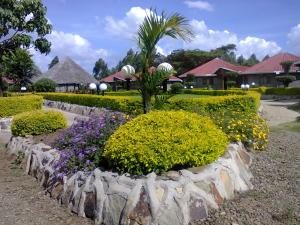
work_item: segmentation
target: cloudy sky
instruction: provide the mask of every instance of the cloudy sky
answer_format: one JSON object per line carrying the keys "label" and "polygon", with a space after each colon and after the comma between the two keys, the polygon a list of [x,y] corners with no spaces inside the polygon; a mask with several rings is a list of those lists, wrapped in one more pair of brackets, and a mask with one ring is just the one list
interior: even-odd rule
{"label": "cloudy sky", "polygon": [[155,8],[159,11],[163,10],[168,13],[179,12],[190,20],[191,27],[195,34],[194,40],[188,43],[177,40],[164,39],[157,47],[161,53],[168,54],[176,48],[209,50],[226,44],[233,43],[237,45],[237,55],[241,54],[247,57],[254,52],[260,59],[267,54],[273,55],[281,51],[289,52],[300,55],[300,16],[299,12],[300,0],[253,0],[249,1],[231,0],[209,0],[205,1],[189,0],[92,0],[85,1],[81,0],[43,0],[44,5],[48,8],[47,16],[53,27],[52,34],[48,35],[48,39],[52,42],[52,51],[48,56],[42,56],[33,52],[36,64],[44,71],[51,60],[56,54],[60,59],[68,55],[72,58],[89,72],[91,72],[95,61],[100,57],[106,60],[109,66],[114,66],[126,53],[129,48],[137,49],[134,35],[139,25],[150,8]]}

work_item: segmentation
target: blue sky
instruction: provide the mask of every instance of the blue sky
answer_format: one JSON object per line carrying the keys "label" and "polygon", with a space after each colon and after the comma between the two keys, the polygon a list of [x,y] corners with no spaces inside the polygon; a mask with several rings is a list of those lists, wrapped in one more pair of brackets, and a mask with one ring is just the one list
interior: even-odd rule
{"label": "blue sky", "polygon": [[61,58],[69,56],[91,73],[95,61],[100,57],[104,58],[110,66],[114,66],[126,53],[129,48],[136,48],[136,43],[134,37],[135,32],[138,26],[142,21],[147,11],[152,7],[159,11],[163,10],[169,13],[178,12],[187,17],[195,34],[194,40],[188,43],[166,39],[159,43],[157,47],[162,54],[169,54],[172,50],[181,48],[209,50],[231,42],[237,45],[237,55],[243,54],[246,58],[253,52],[260,58],[264,57],[266,54],[273,55],[281,51],[286,51],[300,55],[300,1],[294,0],[283,0],[279,1],[263,0],[242,1],[236,0],[210,0],[206,1],[188,0],[127,0],[91,0],[87,1],[77,0],[43,0],[44,5],[48,8],[47,16],[53,27],[53,32],[47,37],[52,43],[52,52],[45,57],[33,52],[36,63],[43,71],[47,70],[47,65],[56,54]]}

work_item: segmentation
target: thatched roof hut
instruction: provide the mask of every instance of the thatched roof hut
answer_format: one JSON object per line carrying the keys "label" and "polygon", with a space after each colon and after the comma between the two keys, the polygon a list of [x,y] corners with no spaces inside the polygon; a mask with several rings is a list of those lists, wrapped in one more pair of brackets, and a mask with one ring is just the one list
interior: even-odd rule
{"label": "thatched roof hut", "polygon": [[66,57],[62,62],[60,62],[53,66],[53,67],[43,74],[41,78],[46,78],[50,79],[54,81],[59,85],[70,84],[85,84],[94,83],[98,81],[93,77],[81,67],[70,58]]}

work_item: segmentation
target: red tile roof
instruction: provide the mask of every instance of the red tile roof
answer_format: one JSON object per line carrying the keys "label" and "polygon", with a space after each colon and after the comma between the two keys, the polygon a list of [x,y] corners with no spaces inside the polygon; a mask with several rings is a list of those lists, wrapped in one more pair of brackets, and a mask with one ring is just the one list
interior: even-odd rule
{"label": "red tile roof", "polygon": [[[249,68],[242,73],[245,74],[254,74],[271,73],[275,73],[275,71],[278,71],[283,72],[283,67],[279,64],[284,61],[293,61],[295,62],[300,61],[300,57],[292,54],[286,53],[280,53],[276,55],[271,57],[266,60],[259,63]],[[296,72],[297,67],[294,65],[292,65],[290,72]]]}
{"label": "red tile roof", "polygon": [[214,59],[193,69],[179,76],[180,77],[182,78],[187,76],[187,74],[192,74],[197,77],[203,76],[207,76],[215,74],[216,71],[221,68],[237,72],[241,72],[246,70],[249,67],[234,65],[221,59],[217,58]]}
{"label": "red tile roof", "polygon": [[12,80],[6,77],[2,77],[2,80],[8,84],[13,84],[16,83]]}
{"label": "red tile roof", "polygon": [[[125,78],[122,71],[119,71],[106,77],[100,80],[101,82],[110,83],[116,82],[114,81],[117,80],[125,81]],[[173,82],[177,81],[178,82],[182,82],[182,80],[181,79],[174,76],[171,76],[169,79],[169,81],[173,81]],[[157,69],[154,67],[150,67],[149,70],[150,73],[154,72]],[[137,79],[134,77],[131,79],[134,81]]]}

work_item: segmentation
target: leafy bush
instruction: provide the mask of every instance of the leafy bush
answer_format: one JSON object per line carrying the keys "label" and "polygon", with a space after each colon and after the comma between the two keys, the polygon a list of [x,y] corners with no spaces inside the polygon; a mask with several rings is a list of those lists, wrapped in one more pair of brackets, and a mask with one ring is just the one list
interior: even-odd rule
{"label": "leafy bush", "polygon": [[198,89],[185,89],[184,92],[186,94],[195,94],[202,95],[219,96],[236,95],[247,95],[247,92],[243,91],[239,89],[220,90],[216,90]]}
{"label": "leafy bush", "polygon": [[224,111],[222,112],[215,112],[211,114],[211,117],[214,121],[228,136],[231,142],[236,142],[241,141],[247,146],[251,147],[255,150],[265,150],[267,146],[268,142],[268,137],[269,129],[265,121],[256,113],[251,113],[228,111]]}
{"label": "leafy bush", "polygon": [[43,100],[41,96],[30,95],[26,95],[24,96],[4,97],[0,97],[0,118],[5,117],[12,116],[23,112],[41,109]]}
{"label": "leafy bush", "polygon": [[66,120],[61,112],[51,111],[38,110],[38,111],[31,112],[33,111],[27,112],[25,112],[17,115],[13,118],[11,130],[12,130],[12,134],[16,136],[35,135],[50,133],[62,128],[65,128],[67,124]]}
{"label": "leafy bush", "polygon": [[138,90],[130,90],[128,91],[109,91],[105,93],[106,95],[113,96],[136,96],[140,95],[140,94]]}
{"label": "leafy bush", "polygon": [[66,102],[68,103],[100,108],[102,107],[114,110],[136,114],[142,113],[142,105],[141,98],[138,96],[104,96],[85,94],[79,94],[59,93],[38,93],[46,99],[56,101]]}
{"label": "leafy bush", "polygon": [[275,77],[277,81],[282,83],[284,86],[284,87],[288,87],[290,83],[296,80],[296,76],[288,75],[284,75],[280,76],[277,76]]}
{"label": "leafy bush", "polygon": [[102,114],[93,116],[87,121],[82,120],[78,121],[64,132],[57,140],[55,147],[60,150],[61,156],[59,162],[54,166],[58,177],[60,177],[74,173],[80,170],[93,170],[97,166],[105,166],[101,156],[105,143],[109,137],[120,124],[122,124],[129,119],[127,116],[117,112],[103,112]]}
{"label": "leafy bush", "polygon": [[182,83],[175,83],[173,84],[172,84],[170,88],[172,89],[169,91],[173,94],[178,94],[182,93],[184,87],[183,87]]}
{"label": "leafy bush", "polygon": [[270,95],[300,95],[300,88],[298,87],[294,87],[296,88],[267,88],[265,92],[265,94]]}
{"label": "leafy bush", "polygon": [[122,126],[111,136],[107,142],[103,155],[109,163],[110,167],[120,172],[128,172],[132,174],[145,174],[153,171],[158,173],[172,169],[177,169],[204,165],[212,162],[221,156],[225,151],[228,143],[227,136],[207,117],[202,117],[194,113],[182,111],[154,111],[147,114],[139,116]]}
{"label": "leafy bush", "polygon": [[56,88],[57,84],[52,80],[47,78],[43,78],[41,79],[40,79],[34,83],[34,87],[35,91],[40,92],[54,92]]}

